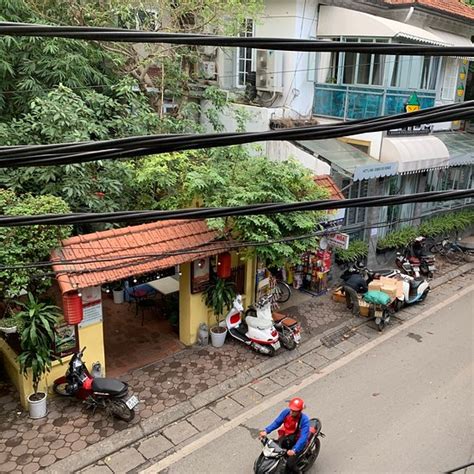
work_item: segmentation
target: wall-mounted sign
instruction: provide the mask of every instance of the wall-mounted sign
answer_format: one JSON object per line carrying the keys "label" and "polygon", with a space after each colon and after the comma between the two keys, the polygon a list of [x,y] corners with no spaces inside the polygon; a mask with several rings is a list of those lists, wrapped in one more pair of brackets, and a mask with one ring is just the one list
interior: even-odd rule
{"label": "wall-mounted sign", "polygon": [[330,246],[347,250],[349,245],[350,236],[348,234],[342,233],[337,233],[333,234],[328,235],[328,242]]}
{"label": "wall-mounted sign", "polygon": [[96,287],[92,287],[81,289],[83,308],[83,321],[79,324],[79,328],[86,327],[93,324],[101,323],[103,318],[102,309],[102,304],[101,299],[102,297],[100,285]]}
{"label": "wall-mounted sign", "polygon": [[201,292],[205,289],[209,282],[210,276],[210,258],[203,258],[198,260],[193,261],[191,265],[191,293],[193,294]]}
{"label": "wall-mounted sign", "polygon": [[397,174],[398,170],[398,162],[393,162],[389,163],[378,163],[371,165],[362,165],[355,168],[353,178],[354,181],[366,179],[371,179],[385,176],[389,176]]}
{"label": "wall-mounted sign", "polygon": [[405,105],[405,110],[407,113],[417,111],[421,109],[421,105],[417,96],[414,92],[409,98],[406,104]]}
{"label": "wall-mounted sign", "polygon": [[55,328],[55,338],[53,344],[53,353],[56,358],[61,358],[79,351],[79,345],[77,325],[70,325],[64,322]]}

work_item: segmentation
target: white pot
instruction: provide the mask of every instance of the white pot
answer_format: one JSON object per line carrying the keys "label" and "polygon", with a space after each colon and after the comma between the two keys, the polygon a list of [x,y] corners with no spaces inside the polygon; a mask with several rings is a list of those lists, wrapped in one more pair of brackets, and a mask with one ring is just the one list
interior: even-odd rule
{"label": "white pot", "polygon": [[119,304],[125,303],[124,302],[124,292],[121,288],[121,290],[113,290],[113,299],[114,303]]}
{"label": "white pot", "polygon": [[216,328],[212,327],[210,330],[212,345],[215,347],[222,347],[224,344],[227,332],[226,328],[224,332],[218,333],[219,332],[214,332]]}
{"label": "white pot", "polygon": [[15,326],[13,327],[0,327],[0,331],[5,332],[3,333],[9,334],[17,332],[17,327]]}
{"label": "white pot", "polygon": [[44,396],[38,400],[30,400],[35,394],[28,395],[29,412],[30,418],[35,419],[44,418],[47,414],[47,397],[46,393],[42,392],[38,392],[38,395]]}

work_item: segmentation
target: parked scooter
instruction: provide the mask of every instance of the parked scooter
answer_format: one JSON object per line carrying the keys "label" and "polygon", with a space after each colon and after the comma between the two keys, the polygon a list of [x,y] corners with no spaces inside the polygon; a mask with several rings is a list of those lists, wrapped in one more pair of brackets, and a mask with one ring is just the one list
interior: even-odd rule
{"label": "parked scooter", "polygon": [[267,325],[270,320],[278,332],[279,336],[279,340],[284,348],[290,350],[294,350],[301,341],[301,329],[299,323],[293,319],[283,315],[279,315],[272,314],[272,303],[273,295],[262,297],[255,305],[251,305],[245,312],[246,320],[247,322],[247,317],[252,317],[262,321]]}
{"label": "parked scooter", "polygon": [[436,270],[435,262],[435,258],[434,254],[426,250],[425,245],[426,238],[422,236],[418,236],[414,241],[409,244],[405,250],[405,255],[410,263],[416,266],[417,262],[420,269],[421,274],[425,275],[429,278],[432,278],[434,273]]}
{"label": "parked scooter", "polygon": [[280,346],[278,331],[274,328],[273,321],[252,316],[247,316],[243,322],[241,316],[243,312],[242,297],[238,294],[233,303],[233,306],[226,317],[225,323],[229,333],[233,338],[249,346],[256,351],[273,357]]}
{"label": "parked scooter", "polygon": [[[286,457],[287,450],[280,447],[276,441],[264,436],[262,439],[263,448],[262,452],[254,463],[254,474],[280,473],[286,473],[287,455]],[[310,435],[306,447],[300,455],[297,464],[298,472],[307,472],[312,466],[318,457],[320,450],[320,437],[325,437],[321,431],[322,425],[320,420],[313,417],[310,421]]]}
{"label": "parked scooter", "polygon": [[412,276],[410,277],[416,278],[420,277],[420,266],[421,262],[417,257],[413,257],[410,259],[404,255],[399,252],[397,252],[395,260],[397,267],[401,270],[407,275]]}
{"label": "parked scooter", "polygon": [[91,375],[88,370],[82,359],[83,354],[86,348],[84,347],[80,352],[73,355],[69,363],[69,367],[65,376],[59,378],[54,381],[53,389],[56,394],[68,397],[75,397],[81,400],[92,409],[102,408],[115,417],[128,422],[132,421],[135,415],[134,407],[139,403],[138,398],[134,395],[128,398],[128,384],[115,379],[107,378],[96,378]]}

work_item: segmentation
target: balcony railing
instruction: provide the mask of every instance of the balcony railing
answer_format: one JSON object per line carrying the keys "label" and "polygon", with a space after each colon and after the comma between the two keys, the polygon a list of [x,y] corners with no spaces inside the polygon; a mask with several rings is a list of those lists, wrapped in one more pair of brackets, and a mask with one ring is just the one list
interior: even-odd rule
{"label": "balcony railing", "polygon": [[[362,119],[385,115],[391,115],[403,112],[406,101],[414,91],[406,89],[387,88],[381,88],[370,86],[366,87],[362,86],[327,84],[315,84],[315,91],[313,107],[313,114],[322,116],[335,117],[345,119]],[[422,108],[425,108],[434,106],[435,96],[435,92],[416,92]]]}

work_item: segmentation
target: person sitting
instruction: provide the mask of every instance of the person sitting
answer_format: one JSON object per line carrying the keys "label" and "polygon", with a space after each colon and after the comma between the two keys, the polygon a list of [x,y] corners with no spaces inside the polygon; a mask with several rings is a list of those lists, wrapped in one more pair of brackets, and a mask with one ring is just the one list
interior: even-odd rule
{"label": "person sitting", "polygon": [[309,417],[302,412],[305,407],[304,402],[301,398],[296,397],[290,400],[288,408],[284,409],[272,423],[258,434],[261,439],[279,427],[278,432],[279,437],[278,442],[281,447],[288,450],[287,453],[288,458],[287,465],[287,469],[291,472],[299,473],[300,471],[297,466],[299,454],[304,450],[308,441],[310,433],[310,422]]}

